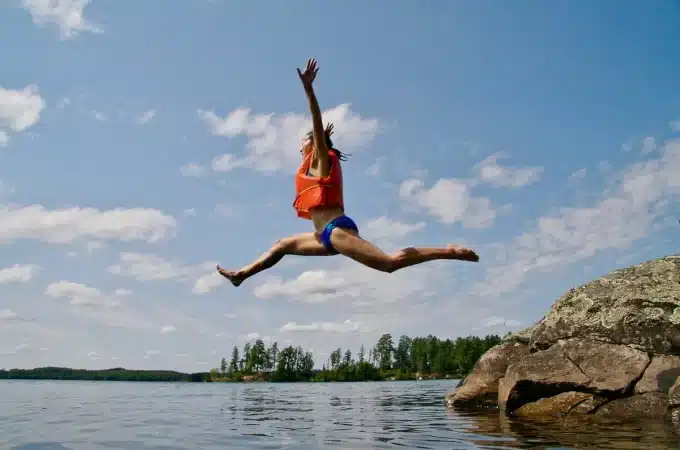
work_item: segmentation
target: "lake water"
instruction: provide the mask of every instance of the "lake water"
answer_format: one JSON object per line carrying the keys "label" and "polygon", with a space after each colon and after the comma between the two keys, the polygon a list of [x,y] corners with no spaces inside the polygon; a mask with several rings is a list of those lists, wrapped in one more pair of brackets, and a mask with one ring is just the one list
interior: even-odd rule
{"label": "lake water", "polygon": [[150,450],[275,449],[491,449],[514,448],[554,449],[571,448],[648,449],[680,448],[680,436],[661,425],[575,427],[555,424],[532,425],[501,419],[498,413],[473,415],[448,411],[443,405],[444,394],[456,384],[452,381],[353,383],[236,384],[222,383],[153,383],[42,381],[0,381],[0,448],[18,450],[88,450],[105,449]]}

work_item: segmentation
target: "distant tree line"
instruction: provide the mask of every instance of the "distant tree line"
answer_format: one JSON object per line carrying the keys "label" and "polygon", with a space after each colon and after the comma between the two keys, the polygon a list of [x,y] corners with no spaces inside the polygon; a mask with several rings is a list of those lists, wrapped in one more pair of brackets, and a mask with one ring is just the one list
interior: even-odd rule
{"label": "distant tree line", "polygon": [[0,379],[20,379],[43,380],[76,380],[111,381],[184,382],[199,382],[210,381],[210,377],[209,373],[184,373],[172,371],[140,370],[130,370],[122,368],[116,368],[100,370],[94,370],[76,369],[56,367],[43,367],[32,369],[22,369],[0,370]]}
{"label": "distant tree line", "polygon": [[472,336],[442,340],[432,336],[411,338],[403,334],[395,344],[391,334],[383,334],[372,348],[367,352],[362,344],[355,358],[351,351],[338,348],[330,353],[328,360],[324,362],[321,370],[314,370],[315,363],[311,353],[299,346],[280,349],[275,341],[268,349],[262,340],[257,340],[254,344],[246,343],[241,351],[234,345],[230,359],[222,358],[219,367],[211,370],[211,380],[217,381],[267,380],[272,381],[375,381],[387,379],[444,378],[462,378],[471,371],[476,361],[490,348],[500,343],[501,339],[498,335],[489,335],[483,338]]}
{"label": "distant tree line", "polygon": [[490,335],[483,338],[472,336],[442,340],[432,336],[411,338],[403,334],[396,343],[390,334],[383,334],[367,353],[363,344],[354,358],[352,351],[339,348],[332,351],[320,370],[316,368],[312,353],[299,346],[279,349],[276,342],[267,348],[262,340],[245,344],[242,350],[235,346],[229,360],[222,358],[220,366],[207,373],[187,373],[159,370],[132,370],[121,368],[97,370],[74,369],[62,367],[43,367],[32,369],[0,370],[0,379],[65,380],[176,382],[246,381],[376,381],[388,379],[400,380],[422,378],[461,378],[469,373],[480,356],[487,350],[500,342],[500,336]]}

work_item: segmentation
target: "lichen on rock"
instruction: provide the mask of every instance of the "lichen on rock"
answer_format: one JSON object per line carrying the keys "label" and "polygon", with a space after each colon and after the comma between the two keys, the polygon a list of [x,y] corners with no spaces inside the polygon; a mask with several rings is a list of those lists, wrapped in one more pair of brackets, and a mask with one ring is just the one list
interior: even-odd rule
{"label": "lichen on rock", "polygon": [[680,306],[680,256],[674,255],[627,268],[614,271],[606,276],[569,291],[554,303],[550,311],[534,330],[530,342],[532,347],[544,349],[563,339],[581,337],[606,342],[629,345],[647,352],[663,354],[680,354],[680,319],[676,311]]}
{"label": "lichen on rock", "polygon": [[502,338],[502,342],[516,342],[524,344],[529,344],[531,340],[531,337],[535,328],[536,328],[537,324],[531,326],[514,333],[510,333]]}

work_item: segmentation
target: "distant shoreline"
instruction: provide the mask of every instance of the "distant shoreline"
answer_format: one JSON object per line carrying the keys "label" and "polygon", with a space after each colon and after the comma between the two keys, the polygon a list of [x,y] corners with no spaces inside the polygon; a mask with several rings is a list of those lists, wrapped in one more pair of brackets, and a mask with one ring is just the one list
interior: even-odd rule
{"label": "distant shoreline", "polygon": [[210,382],[210,372],[187,373],[165,370],[138,370],[119,368],[93,370],[89,369],[75,369],[63,367],[40,367],[32,369],[20,369],[0,370],[0,380],[57,380],[80,381],[124,381],[147,382]]}
{"label": "distant shoreline", "polygon": [[324,379],[325,370],[315,370],[311,378],[307,379],[285,380],[270,379],[269,374],[264,373],[242,376],[237,379],[221,378],[216,378],[209,372],[187,373],[174,371],[154,370],[138,370],[121,368],[103,369],[77,369],[58,367],[42,367],[31,369],[20,369],[0,370],[0,380],[63,381],[109,381],[132,382],[177,382],[200,383],[206,382],[223,383],[257,383],[336,382],[344,383],[351,382],[409,381],[454,380],[461,379],[465,375],[451,374],[444,375],[436,374],[407,374],[397,377],[390,374],[372,379],[360,380],[346,380]]}
{"label": "distant shoreline", "polygon": [[490,335],[483,337],[470,336],[443,340],[431,335],[413,338],[404,335],[400,336],[396,345],[390,333],[381,335],[376,344],[367,353],[362,345],[355,359],[351,351],[338,348],[329,353],[328,361],[320,369],[316,369],[312,353],[299,346],[280,348],[275,341],[268,348],[260,338],[253,344],[246,342],[241,350],[234,345],[230,359],[222,357],[218,367],[206,372],[187,373],[169,370],[138,370],[119,367],[92,370],[53,366],[24,369],[0,370],[0,379],[27,380],[113,381],[148,382],[217,382],[236,383],[247,382],[346,382],[462,379],[471,372],[478,359],[488,350],[501,342],[500,336]]}

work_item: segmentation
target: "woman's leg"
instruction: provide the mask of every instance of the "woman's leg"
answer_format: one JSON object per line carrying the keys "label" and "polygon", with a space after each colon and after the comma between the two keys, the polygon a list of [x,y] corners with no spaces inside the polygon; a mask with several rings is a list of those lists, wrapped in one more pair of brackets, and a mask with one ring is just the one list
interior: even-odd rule
{"label": "woman's leg", "polygon": [[229,271],[224,269],[217,265],[218,272],[230,281],[234,286],[238,286],[248,278],[262,271],[270,268],[280,261],[286,255],[317,256],[328,256],[330,254],[317,238],[316,233],[303,233],[287,237],[279,240],[266,252],[259,258],[250,264],[237,271]]}
{"label": "woman's leg", "polygon": [[335,228],[331,236],[331,242],[336,251],[362,264],[379,271],[390,273],[403,268],[438,259],[459,260],[474,262],[479,261],[479,257],[473,250],[455,245],[451,245],[441,248],[405,248],[393,254],[387,254],[373,244],[361,238],[353,231],[340,228]]}

